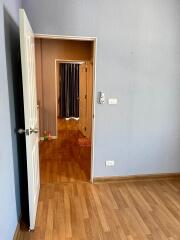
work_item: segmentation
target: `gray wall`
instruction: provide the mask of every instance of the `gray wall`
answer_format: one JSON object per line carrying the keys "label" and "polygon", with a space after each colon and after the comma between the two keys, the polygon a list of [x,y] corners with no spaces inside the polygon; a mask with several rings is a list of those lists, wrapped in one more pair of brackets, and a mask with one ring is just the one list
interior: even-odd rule
{"label": "gray wall", "polygon": [[[18,174],[18,168],[17,149],[15,136],[14,129],[15,123],[13,91],[13,67],[10,55],[11,55],[11,49],[6,47],[11,47],[8,44],[10,38],[9,34],[12,34],[11,38],[13,39],[14,43],[17,42],[18,36],[18,9],[21,3],[17,0],[5,1],[0,1],[0,44],[1,48],[0,61],[0,136],[1,134],[0,141],[0,238],[4,240],[12,240],[18,220],[20,213],[19,179]],[[5,39],[5,34],[6,36],[6,42]]]}
{"label": "gray wall", "polygon": [[[95,36],[98,38],[97,53],[97,91],[103,90],[107,97],[118,97],[118,105],[111,106],[107,104],[101,105],[96,104],[95,153],[94,176],[100,176],[125,175],[170,172],[180,172],[180,65],[180,0],[114,0],[110,1],[94,0],[55,0],[50,2],[46,0],[24,0],[23,4],[35,32],[40,33],[70,35]],[[115,167],[105,168],[105,160],[115,160]]]}

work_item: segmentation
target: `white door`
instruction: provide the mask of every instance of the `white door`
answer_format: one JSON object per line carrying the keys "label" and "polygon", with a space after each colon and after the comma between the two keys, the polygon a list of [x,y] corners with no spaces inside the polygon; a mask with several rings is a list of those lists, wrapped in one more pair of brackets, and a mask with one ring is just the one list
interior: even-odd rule
{"label": "white door", "polygon": [[30,227],[31,231],[35,228],[35,224],[38,201],[39,191],[40,187],[39,166],[39,150],[38,141],[39,143],[38,134],[38,114],[37,105],[36,86],[35,63],[35,56],[34,35],[24,10],[20,9],[19,13],[20,17],[20,41],[21,53],[22,75],[23,89],[24,103],[25,125],[26,144],[27,164],[28,186],[29,205]]}

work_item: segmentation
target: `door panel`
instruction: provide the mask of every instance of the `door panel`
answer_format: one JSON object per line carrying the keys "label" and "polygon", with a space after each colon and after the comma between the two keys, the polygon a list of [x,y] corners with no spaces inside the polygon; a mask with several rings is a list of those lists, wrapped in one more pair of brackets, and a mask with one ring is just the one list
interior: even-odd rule
{"label": "door panel", "polygon": [[40,186],[39,167],[39,148],[38,125],[37,95],[36,97],[36,85],[35,62],[35,56],[34,35],[24,10],[20,8],[19,16],[20,14],[20,38],[21,56],[22,74],[23,92],[24,104],[25,126],[26,149],[27,161],[28,188],[29,206],[30,228],[32,230],[34,229],[37,209],[38,199]]}
{"label": "door panel", "polygon": [[91,139],[92,129],[92,101],[93,85],[93,63],[89,61],[88,63],[87,61],[87,137]]}
{"label": "door panel", "polygon": [[80,94],[79,101],[80,99],[79,106],[79,125],[80,131],[84,134],[82,135],[87,136],[87,79],[86,64],[84,63],[82,64],[80,64],[80,69],[79,74],[80,80],[79,78],[80,90],[79,96]]}

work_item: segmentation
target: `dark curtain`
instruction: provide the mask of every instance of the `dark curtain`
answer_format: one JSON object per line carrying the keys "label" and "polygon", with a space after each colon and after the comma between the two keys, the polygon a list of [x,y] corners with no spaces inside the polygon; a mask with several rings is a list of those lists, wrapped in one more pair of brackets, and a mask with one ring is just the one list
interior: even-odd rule
{"label": "dark curtain", "polygon": [[73,117],[79,117],[79,64],[75,64],[65,63],[60,65],[60,76],[61,74],[60,81],[60,117],[66,118]]}

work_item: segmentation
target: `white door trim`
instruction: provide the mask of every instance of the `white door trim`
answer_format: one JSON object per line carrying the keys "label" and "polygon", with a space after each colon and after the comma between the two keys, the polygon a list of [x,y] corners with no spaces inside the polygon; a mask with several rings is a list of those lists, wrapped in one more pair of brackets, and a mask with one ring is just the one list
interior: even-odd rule
{"label": "white door trim", "polygon": [[83,36],[79,36],[63,35],[57,35],[43,34],[39,34],[35,33],[35,38],[39,38],[43,39],[41,38],[48,39],[55,39],[70,40],[85,41],[93,41],[97,40],[97,37],[91,37]]}
{"label": "white door trim", "polygon": [[[35,37],[35,38],[48,39],[58,39],[67,40],[86,41],[92,41],[93,43],[93,84],[92,103],[92,135],[91,158],[91,175],[90,180],[93,184],[94,172],[94,148],[95,130],[95,113],[96,95],[96,70],[97,52],[97,37],[77,36],[63,35],[59,35],[41,34],[37,34],[36,32]],[[57,90],[55,95],[56,99],[56,103],[57,101]],[[57,115],[57,105],[56,107],[56,117]],[[56,74],[55,76],[55,82],[56,80]],[[56,63],[55,66],[56,68]],[[56,82],[55,85],[56,87]]]}

